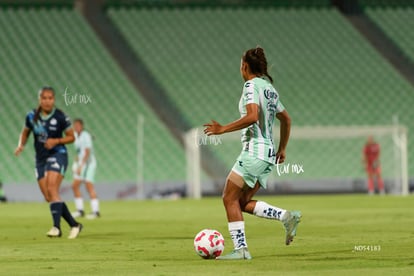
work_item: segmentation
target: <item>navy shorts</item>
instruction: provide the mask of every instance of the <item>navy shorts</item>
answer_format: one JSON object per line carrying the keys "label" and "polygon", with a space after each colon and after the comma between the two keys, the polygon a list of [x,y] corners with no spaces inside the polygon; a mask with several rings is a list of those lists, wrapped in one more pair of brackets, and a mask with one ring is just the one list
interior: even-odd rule
{"label": "navy shorts", "polygon": [[46,160],[37,161],[36,164],[35,172],[37,180],[39,180],[45,177],[45,173],[48,171],[54,171],[58,172],[62,175],[64,175],[66,171],[68,163],[68,155],[65,153],[55,153],[47,158]]}

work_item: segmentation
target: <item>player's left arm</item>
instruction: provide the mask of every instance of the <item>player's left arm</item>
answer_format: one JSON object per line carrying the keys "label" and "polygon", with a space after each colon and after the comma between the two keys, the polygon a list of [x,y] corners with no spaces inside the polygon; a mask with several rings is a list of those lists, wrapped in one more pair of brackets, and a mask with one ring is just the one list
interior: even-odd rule
{"label": "player's left arm", "polygon": [[76,172],[79,176],[80,175],[84,166],[87,162],[89,158],[91,150],[90,148],[86,148],[85,151],[84,157],[80,161],[79,166],[77,168]]}
{"label": "player's left arm", "polygon": [[208,135],[208,136],[212,135],[216,135],[225,133],[239,130],[247,127],[259,120],[259,107],[256,103],[252,103],[246,105],[247,114],[239,119],[230,123],[226,125],[222,125],[214,120],[210,123],[204,124],[205,128],[204,133]]}
{"label": "player's left arm", "polygon": [[278,163],[283,163],[286,157],[286,153],[285,152],[288,142],[290,135],[291,123],[291,119],[287,111],[284,109],[282,112],[276,113],[276,117],[280,122],[280,139],[279,144],[278,151],[276,154],[276,159]]}

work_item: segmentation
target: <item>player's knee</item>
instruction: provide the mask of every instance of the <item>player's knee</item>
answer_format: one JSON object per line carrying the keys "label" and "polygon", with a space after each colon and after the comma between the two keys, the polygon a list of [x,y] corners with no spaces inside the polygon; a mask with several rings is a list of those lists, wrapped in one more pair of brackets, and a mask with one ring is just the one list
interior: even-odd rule
{"label": "player's knee", "polygon": [[222,197],[223,204],[226,206],[234,202],[235,201],[229,193],[223,192]]}
{"label": "player's knee", "polygon": [[222,196],[223,205],[228,206],[235,204],[239,204],[239,198],[233,193],[228,193],[224,192]]}
{"label": "player's knee", "polygon": [[78,184],[77,186],[74,182],[71,187],[74,192],[76,192],[78,188]]}

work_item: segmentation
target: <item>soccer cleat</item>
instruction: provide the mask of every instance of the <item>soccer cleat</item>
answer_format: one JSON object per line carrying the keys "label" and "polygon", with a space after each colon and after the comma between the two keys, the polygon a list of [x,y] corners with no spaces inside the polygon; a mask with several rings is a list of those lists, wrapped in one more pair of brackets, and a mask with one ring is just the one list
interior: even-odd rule
{"label": "soccer cleat", "polygon": [[93,212],[89,214],[86,216],[87,219],[92,220],[100,217],[100,213],[98,212]]}
{"label": "soccer cleat", "polygon": [[293,241],[293,239],[296,235],[296,230],[301,218],[301,212],[299,211],[287,211],[287,217],[282,221],[286,232],[286,239],[285,244],[288,245]]}
{"label": "soccer cleat", "polygon": [[77,238],[77,237],[81,231],[83,227],[83,225],[79,223],[78,224],[78,225],[71,228],[70,233],[68,237],[68,239],[73,239]]}
{"label": "soccer cleat", "polygon": [[85,215],[83,210],[78,210],[70,214],[73,216],[73,218],[84,217],[84,215]]}
{"label": "soccer cleat", "polygon": [[48,237],[61,237],[62,234],[60,229],[56,227],[53,227],[46,233]]}
{"label": "soccer cleat", "polygon": [[216,257],[216,260],[240,260],[242,259],[251,260],[252,258],[246,246],[245,248],[236,249],[234,250],[230,253],[226,255]]}

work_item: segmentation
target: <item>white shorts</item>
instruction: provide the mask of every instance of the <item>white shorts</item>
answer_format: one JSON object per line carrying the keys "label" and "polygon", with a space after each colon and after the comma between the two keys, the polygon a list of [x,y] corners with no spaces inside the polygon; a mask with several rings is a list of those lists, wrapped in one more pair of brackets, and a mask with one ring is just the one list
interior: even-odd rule
{"label": "white shorts", "polygon": [[83,166],[80,174],[77,174],[76,172],[79,165],[79,164],[75,162],[72,166],[73,178],[77,180],[80,180],[88,182],[94,183],[95,174],[97,165],[96,162],[90,162],[86,164]]}

